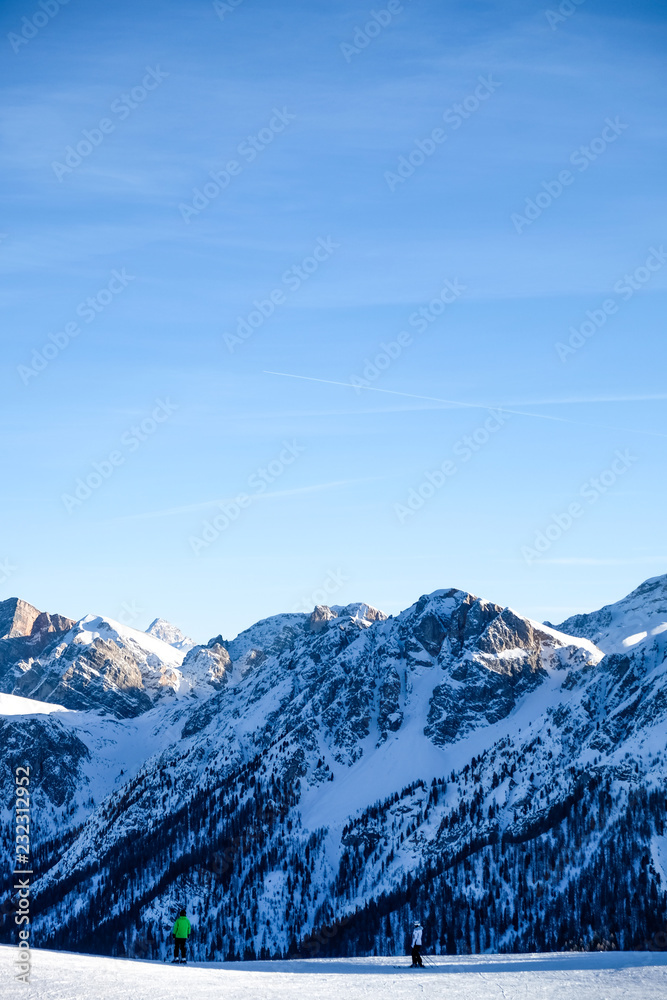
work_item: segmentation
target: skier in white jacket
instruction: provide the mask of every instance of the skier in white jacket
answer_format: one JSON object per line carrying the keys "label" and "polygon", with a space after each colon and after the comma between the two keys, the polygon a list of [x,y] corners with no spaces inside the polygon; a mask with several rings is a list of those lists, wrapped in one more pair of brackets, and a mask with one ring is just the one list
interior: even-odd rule
{"label": "skier in white jacket", "polygon": [[422,944],[422,927],[419,921],[415,921],[412,938],[412,967],[423,967],[423,964],[420,952]]}

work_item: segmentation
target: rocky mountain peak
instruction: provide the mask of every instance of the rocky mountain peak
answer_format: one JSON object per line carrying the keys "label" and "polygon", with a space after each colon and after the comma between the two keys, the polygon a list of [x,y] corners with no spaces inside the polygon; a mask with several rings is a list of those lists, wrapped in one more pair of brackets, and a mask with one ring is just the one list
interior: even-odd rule
{"label": "rocky mountain peak", "polygon": [[388,617],[384,612],[372,606],[362,602],[358,602],[343,606],[333,605],[330,609],[339,617],[350,617],[364,623],[370,623],[378,621],[385,621]]}
{"label": "rocky mountain peak", "polygon": [[0,602],[0,639],[6,639],[30,635],[34,624],[40,613],[35,607],[18,598],[10,598]]}
{"label": "rocky mountain peak", "polygon": [[169,644],[175,648],[186,652],[193,648],[196,644],[193,640],[188,637],[176,626],[162,618],[157,617],[149,626],[146,630],[146,634],[154,636]]}
{"label": "rocky mountain peak", "polygon": [[0,640],[24,638],[37,639],[41,636],[45,636],[51,633],[66,632],[74,625],[74,620],[58,614],[51,615],[47,612],[41,612],[33,606],[19,598],[10,598],[0,603]]}
{"label": "rocky mountain peak", "polygon": [[311,631],[316,632],[321,630],[329,621],[334,620],[337,616],[335,612],[329,607],[325,605],[317,605],[313,611],[309,618],[309,626]]}
{"label": "rocky mountain peak", "polygon": [[321,605],[316,606],[309,618],[309,627],[311,631],[319,631],[329,622],[335,619],[350,619],[355,623],[367,628],[370,624],[387,620],[388,616],[383,612],[363,602],[356,602],[345,606],[335,605],[331,606]]}

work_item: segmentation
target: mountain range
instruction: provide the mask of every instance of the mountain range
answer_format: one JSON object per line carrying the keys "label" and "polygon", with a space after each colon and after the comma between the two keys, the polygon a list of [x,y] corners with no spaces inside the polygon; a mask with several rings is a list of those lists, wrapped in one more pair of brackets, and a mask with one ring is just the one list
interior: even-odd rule
{"label": "mountain range", "polygon": [[[6,762],[3,803],[11,803],[14,767],[31,765],[34,865],[31,908],[36,945],[164,960],[175,910],[186,904],[193,925],[192,954],[200,959],[385,954],[402,950],[410,921],[420,918],[427,946],[445,952],[656,947],[667,919],[666,743],[667,731],[667,575],[648,580],[620,602],[553,626],[456,589],[436,590],[393,618],[365,603],[273,615],[228,641],[219,635],[200,646],[159,618],[144,632],[92,614],[78,621],[42,612],[15,597],[0,603],[0,727]],[[6,804],[1,818],[3,842],[13,843],[13,815]],[[11,885],[4,894],[3,913],[14,912]],[[4,940],[13,940],[13,923],[5,921]]]}

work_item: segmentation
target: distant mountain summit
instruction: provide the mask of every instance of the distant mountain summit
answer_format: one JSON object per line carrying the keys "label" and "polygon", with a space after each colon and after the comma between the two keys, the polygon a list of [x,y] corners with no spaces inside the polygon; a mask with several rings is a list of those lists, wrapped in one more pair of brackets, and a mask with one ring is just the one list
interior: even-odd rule
{"label": "distant mountain summit", "polygon": [[185,636],[183,632],[178,628],[164,619],[157,617],[146,630],[146,634],[152,635],[171,645],[180,650],[187,652],[196,645],[195,641]]}

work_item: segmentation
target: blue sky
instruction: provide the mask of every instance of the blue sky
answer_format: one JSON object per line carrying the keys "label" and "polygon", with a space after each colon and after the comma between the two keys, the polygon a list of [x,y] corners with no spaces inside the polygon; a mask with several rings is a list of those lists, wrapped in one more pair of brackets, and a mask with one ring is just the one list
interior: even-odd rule
{"label": "blue sky", "polygon": [[4,97],[2,114],[3,414],[0,598],[18,594],[41,608],[70,615],[105,613],[142,628],[160,614],[202,641],[220,632],[228,638],[260,617],[318,602],[367,601],[393,614],[435,588],[456,586],[552,622],[619,598],[647,577],[667,571],[664,507],[666,461],[664,308],[667,283],[665,76],[666,17],[661,4],[584,2],[556,20],[557,5],[407,1],[402,4],[300,3],[113,3],[72,0],[51,16],[29,0],[4,3],[0,16]]}

